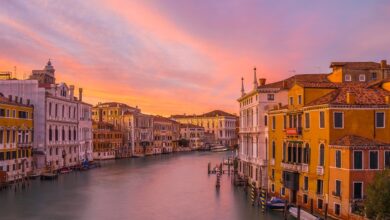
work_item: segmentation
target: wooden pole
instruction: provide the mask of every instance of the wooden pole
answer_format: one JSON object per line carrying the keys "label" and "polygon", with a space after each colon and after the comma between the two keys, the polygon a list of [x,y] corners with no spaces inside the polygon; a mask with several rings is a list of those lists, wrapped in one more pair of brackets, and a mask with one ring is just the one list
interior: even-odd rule
{"label": "wooden pole", "polygon": [[287,220],[287,201],[285,201],[284,210],[284,219]]}
{"label": "wooden pole", "polygon": [[324,219],[327,220],[328,214],[328,205],[326,202],[325,207],[325,214]]}
{"label": "wooden pole", "polygon": [[310,211],[312,215],[313,213],[313,200],[311,197],[310,204]]}
{"label": "wooden pole", "polygon": [[297,210],[297,219],[300,220],[300,215],[301,207],[302,206],[298,205]]}

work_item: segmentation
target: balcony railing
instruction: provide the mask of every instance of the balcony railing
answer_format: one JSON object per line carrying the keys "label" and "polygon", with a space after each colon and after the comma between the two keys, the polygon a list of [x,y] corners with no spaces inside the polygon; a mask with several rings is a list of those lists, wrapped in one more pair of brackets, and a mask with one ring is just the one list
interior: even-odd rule
{"label": "balcony railing", "polygon": [[299,128],[286,128],[286,135],[292,136],[297,135],[302,135],[302,127],[297,127]]}
{"label": "balcony railing", "polygon": [[281,166],[282,168],[288,170],[300,172],[302,170],[302,166],[301,164],[287,163],[283,163],[282,161]]}
{"label": "balcony railing", "polygon": [[323,175],[324,173],[324,167],[322,166],[317,166],[316,173],[317,171],[317,175]]}

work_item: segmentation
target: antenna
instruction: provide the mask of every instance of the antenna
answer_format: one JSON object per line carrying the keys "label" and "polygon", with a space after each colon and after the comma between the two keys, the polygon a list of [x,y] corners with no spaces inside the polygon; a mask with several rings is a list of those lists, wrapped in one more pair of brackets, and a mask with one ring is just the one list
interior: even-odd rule
{"label": "antenna", "polygon": [[[16,69],[17,69],[15,65],[14,67],[14,77],[17,78]],[[12,77],[11,76],[11,78],[12,78]]]}

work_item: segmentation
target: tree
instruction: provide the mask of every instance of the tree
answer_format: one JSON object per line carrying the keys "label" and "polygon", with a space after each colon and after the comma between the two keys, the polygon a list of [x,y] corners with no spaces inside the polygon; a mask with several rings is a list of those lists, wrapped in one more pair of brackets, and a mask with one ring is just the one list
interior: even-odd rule
{"label": "tree", "polygon": [[385,170],[377,173],[374,178],[373,182],[367,188],[367,198],[365,201],[366,214],[369,218],[376,219],[390,219],[390,169]]}

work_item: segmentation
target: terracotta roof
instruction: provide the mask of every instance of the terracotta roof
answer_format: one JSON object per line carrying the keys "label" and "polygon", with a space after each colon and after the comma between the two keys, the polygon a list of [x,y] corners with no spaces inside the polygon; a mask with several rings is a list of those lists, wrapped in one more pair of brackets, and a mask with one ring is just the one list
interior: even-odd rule
{"label": "terracotta roof", "polygon": [[325,82],[313,82],[303,81],[301,82],[297,82],[297,84],[303,87],[308,88],[337,88],[342,87],[342,85],[341,83]]}
{"label": "terracotta roof", "polygon": [[196,114],[190,115],[172,115],[171,118],[186,118],[203,117],[213,117],[220,116],[233,117],[237,117],[237,116],[223,111],[221,110],[215,110],[213,111],[199,115],[194,115]]}
{"label": "terracotta roof", "polygon": [[[380,63],[372,62],[331,62],[330,67],[331,68],[335,67],[336,66],[341,66],[345,67],[349,69],[381,69],[381,65]],[[390,66],[386,64],[387,68],[390,68]]]}
{"label": "terracotta roof", "polygon": [[327,104],[340,104],[347,105],[347,93],[349,92],[353,95],[355,100],[353,104],[356,105],[388,105],[385,100],[385,97],[390,95],[390,92],[380,88],[373,88],[367,87],[367,84],[363,83],[344,83],[343,86],[313,101],[306,106],[309,106]]}
{"label": "terracotta roof", "polygon": [[155,123],[156,122],[165,122],[174,123],[181,124],[171,119],[161,116],[152,116]]}
{"label": "terracotta roof", "polygon": [[[330,74],[324,73],[320,73],[322,74],[301,74],[295,75],[284,80],[279,81],[277,82],[271,83],[261,86],[259,86],[259,89],[275,88],[284,89],[288,89],[292,87],[295,83],[295,82],[299,83],[297,82],[330,82],[327,77]],[[285,87],[283,87],[283,84],[285,84]]]}
{"label": "terracotta roof", "polygon": [[126,104],[117,102],[107,102],[103,103],[100,103],[95,106],[96,107],[106,106],[109,107],[117,107],[128,108],[133,109],[137,109],[139,108],[132,107]]}
{"label": "terracotta roof", "polygon": [[330,145],[339,146],[383,146],[390,145],[390,143],[386,143],[371,139],[355,135],[348,135],[344,136],[335,141],[331,142]]}

